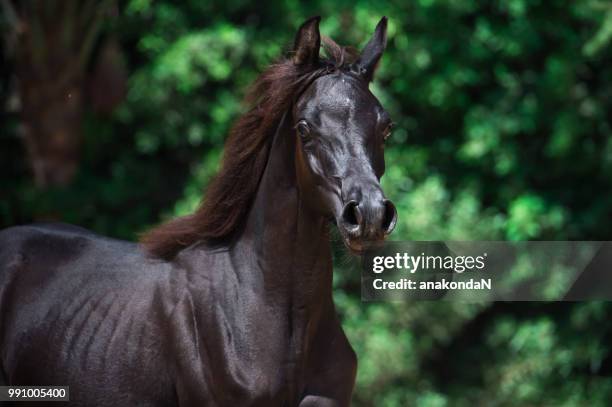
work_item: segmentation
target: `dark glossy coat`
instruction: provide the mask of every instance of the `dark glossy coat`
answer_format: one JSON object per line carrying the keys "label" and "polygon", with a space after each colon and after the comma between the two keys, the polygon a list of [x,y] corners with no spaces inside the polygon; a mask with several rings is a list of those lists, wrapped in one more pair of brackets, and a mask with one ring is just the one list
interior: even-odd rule
{"label": "dark glossy coat", "polygon": [[[384,197],[378,181],[384,170],[383,145],[391,124],[387,114],[367,88],[385,45],[386,18],[382,20],[369,44],[352,64],[342,63],[314,77],[291,102],[269,136],[269,152],[256,189],[239,227],[228,241],[196,240],[197,234],[184,232],[184,241],[164,229],[162,234],[181,250],[161,252],[163,259],[135,244],[102,237],[80,228],[66,225],[35,225],[10,228],[0,232],[0,384],[25,385],[70,385],[71,406],[349,406],[356,372],[356,357],[337,319],[332,298],[332,259],[328,234],[330,219],[335,220],[349,249],[359,252],[365,242],[380,241],[395,225],[395,209]],[[318,17],[305,22],[298,33],[292,63],[303,66],[320,64]]]}

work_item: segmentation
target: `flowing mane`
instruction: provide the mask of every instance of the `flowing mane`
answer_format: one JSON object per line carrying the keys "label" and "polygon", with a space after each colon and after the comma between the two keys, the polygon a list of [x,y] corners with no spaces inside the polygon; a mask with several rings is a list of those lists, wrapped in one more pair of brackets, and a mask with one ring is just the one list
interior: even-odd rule
{"label": "flowing mane", "polygon": [[346,67],[353,61],[355,54],[354,50],[340,46],[327,37],[323,37],[323,44],[328,57],[319,61],[316,65],[296,65],[291,58],[285,58],[267,68],[254,82],[244,100],[245,105],[251,108],[235,122],[226,141],[220,171],[211,182],[199,207],[193,214],[173,219],[144,233],[140,240],[146,251],[153,256],[168,260],[174,258],[180,250],[197,242],[222,243],[229,241],[235,234],[244,220],[252,202],[267,162],[272,140],[272,136],[284,113],[302,91],[318,77]]}

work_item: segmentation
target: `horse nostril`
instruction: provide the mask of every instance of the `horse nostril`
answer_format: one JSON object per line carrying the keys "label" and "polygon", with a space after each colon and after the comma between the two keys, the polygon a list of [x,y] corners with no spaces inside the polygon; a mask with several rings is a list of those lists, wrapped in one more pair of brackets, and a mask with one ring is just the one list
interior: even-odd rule
{"label": "horse nostril", "polygon": [[346,226],[347,226],[354,231],[358,230],[362,224],[363,220],[363,216],[357,202],[351,199],[344,207],[342,214],[342,219]]}
{"label": "horse nostril", "polygon": [[383,233],[386,235],[390,234],[393,230],[397,222],[397,211],[393,203],[389,200],[384,199],[384,204],[385,207],[384,216],[382,224]]}

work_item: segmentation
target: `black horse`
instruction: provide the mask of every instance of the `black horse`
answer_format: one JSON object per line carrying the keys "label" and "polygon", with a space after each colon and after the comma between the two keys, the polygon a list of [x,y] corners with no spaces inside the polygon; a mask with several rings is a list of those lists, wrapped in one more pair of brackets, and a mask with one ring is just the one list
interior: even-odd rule
{"label": "black horse", "polygon": [[356,358],[336,315],[332,298],[332,258],[328,233],[330,221],[335,221],[347,247],[358,254],[369,243],[382,241],[396,223],[396,209],[385,197],[378,182],[384,171],[384,143],[392,128],[389,116],[367,87],[386,44],[386,18],[382,19],[361,54],[323,38],[328,57],[320,57],[319,17],[307,20],[299,29],[291,56],[269,67],[258,79],[247,99],[252,108],[239,119],[229,135],[220,172],[210,186],[203,204],[194,214],[168,222],[144,235],[140,245],[102,237],[77,227],[65,225],[37,225],[8,228],[0,233],[0,385],[69,385],[71,404],[86,406],[349,406],[356,372]]}

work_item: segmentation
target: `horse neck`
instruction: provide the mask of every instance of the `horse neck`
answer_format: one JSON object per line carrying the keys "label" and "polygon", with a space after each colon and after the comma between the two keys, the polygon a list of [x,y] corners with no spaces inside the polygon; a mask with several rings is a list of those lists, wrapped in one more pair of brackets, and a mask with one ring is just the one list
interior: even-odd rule
{"label": "horse neck", "polygon": [[252,254],[257,264],[251,264],[256,271],[255,275],[251,275],[255,283],[265,290],[265,294],[270,300],[307,309],[314,304],[321,304],[324,296],[331,295],[332,275],[332,260],[326,219],[310,209],[301,198],[296,179],[295,154],[295,135],[291,125],[290,115],[288,112],[283,118],[274,136],[267,163],[243,231],[236,247],[240,247],[238,253],[245,249]]}

